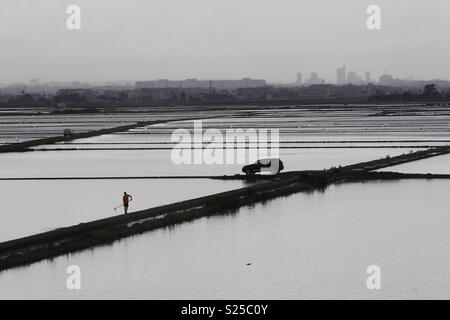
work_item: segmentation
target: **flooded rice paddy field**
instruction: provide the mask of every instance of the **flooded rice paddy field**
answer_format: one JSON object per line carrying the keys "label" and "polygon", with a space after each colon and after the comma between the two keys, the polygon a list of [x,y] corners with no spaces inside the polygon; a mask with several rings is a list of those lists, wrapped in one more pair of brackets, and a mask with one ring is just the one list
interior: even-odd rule
{"label": "flooded rice paddy field", "polygon": [[[244,207],[232,214],[206,218],[120,241],[113,244],[0,273],[0,298],[108,299],[132,298],[159,299],[356,299],[450,299],[450,236],[448,232],[450,225],[450,216],[445,208],[450,206],[448,192],[450,185],[448,181],[436,181],[409,180],[394,182],[377,182],[335,185],[322,192],[301,193],[250,207]],[[66,267],[74,264],[80,266],[82,273],[82,289],[77,291],[66,290]],[[369,291],[366,286],[366,268],[374,264],[381,268],[381,290]]]}
{"label": "flooded rice paddy field", "polygon": [[[172,154],[171,150],[132,150],[122,151],[118,150],[106,151],[94,150],[96,151],[54,151],[4,154],[0,155],[0,178],[35,178],[58,177],[142,177],[165,176],[179,177],[186,176],[214,176],[241,174],[242,164],[220,164],[216,165],[198,164],[175,164],[171,158]],[[354,163],[403,154],[416,149],[408,148],[357,149],[353,148],[325,149],[280,149],[280,156],[284,163],[286,170],[290,171],[303,170],[319,170],[331,168],[332,166],[347,165]]]}
{"label": "flooded rice paddy field", "polygon": [[[54,110],[43,110],[41,114],[27,114],[26,110],[18,110],[12,116],[4,112],[0,112],[0,144],[13,143],[42,138],[46,138],[56,136],[61,136],[64,129],[70,129],[75,133],[79,133],[133,124],[140,121],[169,121],[182,118],[197,117],[202,117],[203,111],[178,112],[176,108],[167,110],[167,108],[142,108],[134,110],[130,108],[128,112],[105,113],[51,114],[49,112]],[[222,112],[210,111],[209,116],[217,117],[227,111]]]}
{"label": "flooded rice paddy field", "polygon": [[[76,132],[82,132],[129,124],[139,121],[164,120],[173,120],[185,117],[205,118],[210,117],[214,118],[205,121],[207,125],[217,128],[227,127],[262,128],[279,128],[285,133],[303,141],[310,135],[318,135],[320,140],[328,135],[338,139],[357,134],[357,140],[362,138],[371,139],[385,138],[412,139],[444,140],[449,138],[450,112],[448,108],[437,106],[426,106],[416,105],[400,106],[396,105],[386,106],[358,105],[356,106],[316,106],[259,108],[246,106],[188,107],[172,107],[130,108],[119,113],[67,114],[50,114],[51,110],[43,110],[41,114],[28,115],[26,110],[19,110],[11,115],[14,110],[7,110],[0,113],[0,144],[61,135],[63,129],[69,128]],[[167,128],[179,125],[171,123]],[[295,136],[300,133],[300,137]]]}
{"label": "flooded rice paddy field", "polygon": [[[241,209],[234,214],[207,218],[123,240],[114,244],[0,273],[0,298],[189,298],[262,299],[338,298],[448,298],[450,279],[448,237],[449,217],[447,213],[449,184],[445,181],[403,181],[332,186],[323,192],[300,194]],[[177,129],[194,130],[194,121],[173,121],[130,131],[38,147],[32,152],[0,154],[0,178],[91,177],[129,177],[170,176],[178,178],[167,180],[150,179],[100,180],[8,181],[0,180],[0,193],[4,209],[1,213],[0,241],[6,240],[119,214],[112,208],[120,203],[122,192],[127,191],[135,196],[131,209],[137,210],[244,187],[243,181],[222,181],[206,179],[186,179],[182,176],[214,176],[239,174],[243,165],[175,165],[172,160],[172,133]],[[232,110],[233,116],[221,117],[219,111],[207,112],[138,115],[86,116],[36,117],[0,118],[0,140],[6,141],[16,134],[23,139],[61,132],[65,127],[90,129],[132,123],[137,121],[199,116],[203,129],[280,129],[280,156],[287,170],[318,170],[397,155],[431,146],[450,144],[450,113],[445,109],[408,106],[379,109],[357,108],[293,108],[284,110],[267,108],[258,112],[252,109]],[[448,173],[448,155],[387,169],[385,171]],[[66,267],[71,264],[81,265],[83,272],[83,290],[74,293],[65,289]],[[377,292],[367,291],[365,267],[379,264],[383,272],[383,290]]]}
{"label": "flooded rice paddy field", "polygon": [[437,157],[426,159],[419,161],[404,164],[400,165],[394,166],[380,170],[378,171],[392,171],[404,173],[411,173],[434,174],[450,174],[450,155],[445,155]]}

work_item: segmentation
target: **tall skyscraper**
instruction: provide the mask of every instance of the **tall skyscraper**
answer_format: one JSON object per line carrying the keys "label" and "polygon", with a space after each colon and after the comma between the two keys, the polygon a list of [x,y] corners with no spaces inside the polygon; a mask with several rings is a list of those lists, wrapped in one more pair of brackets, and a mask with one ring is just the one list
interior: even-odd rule
{"label": "tall skyscraper", "polygon": [[348,77],[348,82],[354,84],[356,83],[357,75],[356,77],[356,72],[352,71],[349,71],[348,74],[347,79]]}
{"label": "tall skyscraper", "polygon": [[297,85],[301,85],[302,83],[302,73],[298,72],[297,75],[297,79],[296,83]]}
{"label": "tall skyscraper", "polygon": [[337,69],[337,83],[338,85],[342,85],[347,83],[346,71],[346,67],[345,65],[340,68]]}
{"label": "tall skyscraper", "polygon": [[349,83],[355,85],[362,85],[364,82],[362,78],[358,76],[357,76],[356,72],[352,71],[349,71],[347,77],[348,84]]}

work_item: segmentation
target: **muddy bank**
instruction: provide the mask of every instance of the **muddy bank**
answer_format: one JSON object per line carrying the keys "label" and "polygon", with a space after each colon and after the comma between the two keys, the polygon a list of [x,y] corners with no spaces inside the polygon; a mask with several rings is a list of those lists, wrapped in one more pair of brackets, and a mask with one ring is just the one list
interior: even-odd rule
{"label": "muddy bank", "polygon": [[441,155],[450,154],[450,146],[442,146],[440,147],[430,148],[430,149],[414,152],[409,153],[394,157],[387,157],[385,158],[357,164],[344,167],[347,170],[370,171],[377,170],[389,167],[406,163],[425,159]]}
{"label": "muddy bank", "polygon": [[[434,146],[426,145],[377,145],[375,146],[279,146],[278,149],[288,149],[292,150],[295,149],[390,149],[394,148],[401,149],[426,149],[431,148]],[[61,152],[76,151],[154,151],[173,150],[173,147],[121,147],[99,148],[86,148],[80,147],[70,148],[64,147],[66,148],[44,148],[34,149],[34,151],[44,152],[47,151],[53,152],[57,151]],[[208,147],[203,147],[202,150],[208,150]],[[241,148],[246,150],[251,149],[248,147],[244,148]],[[228,148],[224,147],[221,149],[225,150]]]}
{"label": "muddy bank", "polygon": [[[257,181],[266,180],[273,180],[274,177],[268,176],[254,176],[250,178],[244,175],[237,174],[235,175],[213,176],[114,176],[108,177],[102,176],[94,177],[16,177],[0,178],[0,181],[51,181],[56,180],[54,181],[62,180],[60,181],[69,180],[170,180],[177,179],[175,180],[184,179],[188,180],[191,179],[195,180],[202,179],[229,180],[244,180],[248,181],[253,180]],[[284,176],[284,173],[279,176]]]}

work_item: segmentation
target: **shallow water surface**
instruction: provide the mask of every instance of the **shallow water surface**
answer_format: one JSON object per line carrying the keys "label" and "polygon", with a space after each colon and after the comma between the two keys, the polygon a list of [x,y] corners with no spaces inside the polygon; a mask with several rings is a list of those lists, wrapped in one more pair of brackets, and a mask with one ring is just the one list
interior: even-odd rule
{"label": "shallow water surface", "polygon": [[[160,150],[102,151],[94,150],[92,151],[55,151],[0,154],[0,178],[21,177],[128,177],[155,176],[209,176],[232,175],[241,173],[242,165],[237,163],[212,165],[202,164],[182,164],[178,165],[173,162],[171,156],[171,150]],[[399,155],[417,149],[401,149],[397,148],[377,149],[354,148],[332,149],[280,149],[280,158],[284,161],[285,171],[308,170],[318,170],[327,169],[333,166],[347,165],[386,157]],[[224,154],[223,162],[227,163],[227,159]]]}
{"label": "shallow water surface", "polygon": [[450,174],[450,155],[444,155],[417,161],[408,163],[400,165],[394,166],[380,170],[378,171],[392,171],[404,173],[418,173],[429,174],[427,173],[436,174]]}
{"label": "shallow water surface", "polygon": [[[324,192],[301,193],[250,207],[245,207],[232,214],[207,218],[123,240],[110,245],[0,273],[0,298],[103,298],[202,299],[243,299],[368,298],[380,299],[421,298],[450,299],[450,221],[448,192],[450,181],[409,181],[347,184],[331,186]],[[82,271],[82,291],[68,291],[65,286],[67,265],[78,264]],[[369,291],[366,286],[366,268],[372,264],[381,267],[381,291]]]}

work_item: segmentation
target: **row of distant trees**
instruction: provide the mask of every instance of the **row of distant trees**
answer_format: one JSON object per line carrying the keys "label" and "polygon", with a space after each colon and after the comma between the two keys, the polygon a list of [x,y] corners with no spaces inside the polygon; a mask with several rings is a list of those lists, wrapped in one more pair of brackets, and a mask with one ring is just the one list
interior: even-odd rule
{"label": "row of distant trees", "polygon": [[430,102],[439,102],[450,101],[450,89],[445,92],[439,92],[434,84],[429,84],[424,86],[423,92],[419,94],[413,93],[409,90],[407,90],[400,94],[384,94],[380,92],[370,97],[369,101],[385,102],[391,101],[414,102],[414,101],[421,102],[419,101]]}
{"label": "row of distant trees", "polygon": [[343,88],[330,85],[319,85],[309,88],[283,88],[267,87],[238,89],[235,93],[219,91],[201,92],[189,95],[182,91],[177,93],[175,89],[166,89],[175,91],[168,92],[161,98],[142,93],[138,90],[134,91],[127,90],[110,92],[106,94],[102,93],[98,94],[91,90],[65,90],[54,95],[47,95],[24,93],[6,97],[0,97],[0,106],[18,106],[25,107],[65,105],[69,106],[110,105],[118,104],[125,105],[132,103],[149,104],[154,102],[181,103],[230,102],[242,101],[243,102],[280,100],[291,101],[312,97],[319,99],[336,97],[343,98],[354,98],[356,93],[359,97],[367,98],[369,102],[421,102],[450,101],[450,89],[445,92],[440,92],[434,84],[427,84],[419,94],[406,89],[402,91],[397,88],[389,91],[396,93],[386,93],[388,88],[380,88],[373,94],[363,91],[366,89],[355,86],[351,88]]}

